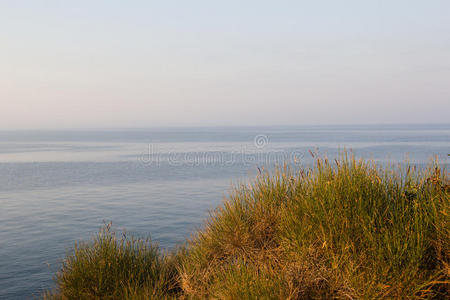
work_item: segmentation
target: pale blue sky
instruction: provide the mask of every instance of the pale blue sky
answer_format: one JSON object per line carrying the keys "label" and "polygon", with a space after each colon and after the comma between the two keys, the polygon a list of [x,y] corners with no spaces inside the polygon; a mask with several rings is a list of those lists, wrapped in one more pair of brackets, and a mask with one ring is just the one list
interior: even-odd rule
{"label": "pale blue sky", "polygon": [[168,126],[265,125],[380,123],[409,123],[448,122],[450,113],[450,0],[322,1],[92,1],[28,1],[0,1],[0,129],[29,128],[135,127]]}

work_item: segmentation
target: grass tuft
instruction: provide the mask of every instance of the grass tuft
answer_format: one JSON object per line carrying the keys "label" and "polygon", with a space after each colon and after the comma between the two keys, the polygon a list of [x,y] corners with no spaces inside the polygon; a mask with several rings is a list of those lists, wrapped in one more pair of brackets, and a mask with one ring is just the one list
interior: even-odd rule
{"label": "grass tuft", "polygon": [[132,237],[128,237],[124,234],[119,238],[111,229],[111,225],[107,224],[91,242],[76,244],[72,253],[63,261],[61,269],[55,277],[56,289],[45,294],[43,299],[156,299],[169,298],[177,292],[177,284],[176,257],[162,254],[158,247],[149,240],[136,239]]}

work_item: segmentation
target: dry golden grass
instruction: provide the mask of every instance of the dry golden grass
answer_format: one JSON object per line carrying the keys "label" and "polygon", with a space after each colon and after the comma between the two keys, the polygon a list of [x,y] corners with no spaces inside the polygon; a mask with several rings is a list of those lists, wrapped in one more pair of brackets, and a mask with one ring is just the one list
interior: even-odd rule
{"label": "dry golden grass", "polygon": [[397,298],[427,298],[448,296],[449,272],[449,192],[447,175],[436,164],[423,173],[408,166],[405,170],[381,169],[371,163],[344,156],[332,164],[327,160],[318,159],[315,168],[292,172],[286,167],[273,174],[263,174],[249,186],[242,186],[235,190],[226,202],[214,212],[202,231],[198,232],[189,242],[188,255],[183,258],[180,271],[181,285],[185,294],[193,298],[238,299],[249,299],[372,298],[392,297]]}

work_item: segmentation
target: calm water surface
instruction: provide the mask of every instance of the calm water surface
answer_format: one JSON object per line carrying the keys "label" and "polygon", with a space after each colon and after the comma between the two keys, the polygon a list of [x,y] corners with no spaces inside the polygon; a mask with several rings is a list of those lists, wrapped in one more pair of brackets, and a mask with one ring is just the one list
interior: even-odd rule
{"label": "calm water surface", "polygon": [[357,156],[373,159],[380,164],[409,162],[422,166],[427,164],[434,155],[447,166],[450,149],[450,124],[444,125],[334,126],[244,128],[137,129],[131,130],[37,131],[0,131],[0,299],[29,299],[53,285],[52,278],[66,252],[70,250],[76,240],[87,239],[98,231],[103,222],[112,222],[115,228],[139,236],[151,235],[162,247],[169,248],[184,241],[194,229],[199,227],[213,208],[220,204],[232,185],[246,180],[256,174],[258,167],[270,168],[285,161],[292,164],[311,164],[309,149],[333,157],[345,148],[354,152]]}

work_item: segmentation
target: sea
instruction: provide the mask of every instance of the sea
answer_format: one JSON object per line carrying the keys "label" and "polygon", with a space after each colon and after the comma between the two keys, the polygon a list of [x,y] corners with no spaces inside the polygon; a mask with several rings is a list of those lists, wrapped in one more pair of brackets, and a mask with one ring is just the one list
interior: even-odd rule
{"label": "sea", "polygon": [[54,287],[53,278],[66,254],[71,252],[76,241],[89,240],[102,226],[111,222],[114,230],[139,237],[150,237],[164,249],[170,249],[184,242],[194,231],[199,229],[214,209],[223,202],[234,186],[249,183],[259,172],[287,164],[297,167],[309,167],[313,161],[313,156],[326,156],[331,159],[345,153],[372,160],[379,165],[402,165],[409,163],[423,168],[436,158],[444,166],[448,166],[450,149],[450,124],[405,124],[400,125],[365,125],[177,128],[39,130],[0,131],[0,299],[34,299],[47,289]]}

